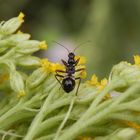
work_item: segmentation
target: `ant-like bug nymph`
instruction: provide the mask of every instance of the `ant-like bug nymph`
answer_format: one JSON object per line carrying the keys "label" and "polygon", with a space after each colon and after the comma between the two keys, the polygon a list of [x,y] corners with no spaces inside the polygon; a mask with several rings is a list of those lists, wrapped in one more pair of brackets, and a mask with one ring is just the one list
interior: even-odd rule
{"label": "ant-like bug nymph", "polygon": [[[73,52],[71,52],[64,46],[57,42],[54,42],[60,45],[65,48],[68,52],[68,60],[67,62],[64,60],[63,59],[61,60],[64,65],[66,69],[65,71],[61,70],[56,70],[56,72],[55,77],[60,84],[64,91],[68,93],[72,91],[75,88],[76,82],[74,81],[78,80],[79,80],[79,81],[76,92],[76,96],[77,96],[78,90],[81,82],[81,78],[80,77],[76,77],[73,75],[77,72],[79,72],[84,70],[86,69],[82,68],[77,69],[75,68],[77,65],[80,59],[80,58],[76,60],[75,61],[75,56],[74,52],[79,46],[76,48],[75,48]],[[58,77],[61,77],[62,79],[62,81],[59,80]],[[65,76],[64,76],[59,73],[65,73]]]}

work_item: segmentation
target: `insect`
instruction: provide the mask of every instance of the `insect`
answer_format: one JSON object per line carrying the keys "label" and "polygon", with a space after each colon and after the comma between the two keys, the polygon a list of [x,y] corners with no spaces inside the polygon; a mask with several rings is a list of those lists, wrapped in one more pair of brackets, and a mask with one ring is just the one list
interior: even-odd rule
{"label": "insect", "polygon": [[[75,58],[75,54],[74,53],[77,48],[79,48],[80,45],[75,48],[73,52],[70,52],[66,47],[61,44],[57,42],[54,42],[61,46],[65,48],[68,52],[68,58],[67,63],[65,60],[61,59],[61,60],[64,65],[66,69],[65,71],[61,70],[56,70],[56,72],[55,77],[60,84],[64,91],[68,93],[72,91],[75,88],[76,82],[77,79],[79,81],[78,84],[76,91],[76,97],[77,95],[81,81],[81,78],[80,77],[76,77],[73,75],[77,72],[84,71],[85,69],[86,68],[82,68],[76,69],[76,67],[80,59],[79,57],[76,61],[74,58]],[[59,73],[63,73],[64,74],[65,72],[65,76],[64,76]],[[63,78],[62,79],[62,81],[59,80],[59,77]]]}

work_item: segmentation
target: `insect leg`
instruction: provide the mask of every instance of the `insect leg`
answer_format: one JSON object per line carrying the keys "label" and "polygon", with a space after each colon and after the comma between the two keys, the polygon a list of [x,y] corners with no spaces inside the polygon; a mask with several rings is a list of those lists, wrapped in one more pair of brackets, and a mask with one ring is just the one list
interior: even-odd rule
{"label": "insect leg", "polygon": [[66,61],[62,59],[61,58],[62,63],[67,67],[68,65]]}
{"label": "insect leg", "polygon": [[75,67],[77,65],[80,59],[79,57],[75,62]]}
{"label": "insect leg", "polygon": [[86,68],[82,68],[75,70],[75,72],[84,71],[85,69]]}
{"label": "insect leg", "polygon": [[57,70],[55,71],[59,76],[58,72],[65,73],[67,72],[62,70]]}
{"label": "insect leg", "polygon": [[81,79],[82,78],[79,77],[75,78],[75,80],[79,80],[78,86],[76,92],[76,96],[77,96],[80,85],[81,81]]}
{"label": "insect leg", "polygon": [[56,73],[55,77],[61,86],[62,88],[62,84],[61,81],[57,78],[59,77],[64,78],[64,76],[57,74]]}

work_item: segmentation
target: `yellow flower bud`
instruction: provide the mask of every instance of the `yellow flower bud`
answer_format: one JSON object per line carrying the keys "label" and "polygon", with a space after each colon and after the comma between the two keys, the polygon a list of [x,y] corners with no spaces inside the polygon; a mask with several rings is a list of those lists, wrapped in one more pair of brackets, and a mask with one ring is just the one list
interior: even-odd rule
{"label": "yellow flower bud", "polygon": [[48,59],[45,58],[45,59],[40,60],[41,66],[43,71],[48,73],[49,71],[50,61],[49,63]]}
{"label": "yellow flower bud", "polygon": [[24,22],[24,19],[23,19],[25,15],[23,14],[25,13],[20,12],[18,16],[18,18],[20,22]]}
{"label": "yellow flower bud", "polygon": [[19,30],[18,29],[17,34],[23,34],[23,32]]}
{"label": "yellow flower bud", "polygon": [[140,125],[139,125],[136,123],[129,121],[122,120],[124,121],[121,122],[128,126],[135,129],[136,130],[138,130],[136,131],[140,133]]}
{"label": "yellow flower bud", "polygon": [[83,80],[84,79],[87,77],[87,73],[84,69],[82,72],[81,70],[80,76]]}
{"label": "yellow flower bud", "polygon": [[95,74],[90,78],[92,79],[86,82],[86,83],[93,86],[97,86],[99,84],[98,79],[98,78]]}
{"label": "yellow flower bud", "polygon": [[39,43],[39,48],[43,50],[46,50],[47,48],[47,46],[46,41],[43,41]]}
{"label": "yellow flower bud", "polygon": [[140,66],[140,56],[138,55],[134,55],[134,61],[135,65]]}
{"label": "yellow flower bud", "polygon": [[24,90],[22,90],[18,93],[17,98],[19,98],[24,97],[26,94]]}
{"label": "yellow flower bud", "polygon": [[105,78],[101,80],[100,84],[98,84],[98,88],[102,90],[103,88],[104,90],[104,88],[107,84],[108,82],[106,78]]}

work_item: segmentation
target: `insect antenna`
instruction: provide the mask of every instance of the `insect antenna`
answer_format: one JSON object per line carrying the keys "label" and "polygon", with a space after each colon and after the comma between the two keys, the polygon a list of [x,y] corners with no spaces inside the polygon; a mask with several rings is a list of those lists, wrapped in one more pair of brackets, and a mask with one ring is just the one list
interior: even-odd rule
{"label": "insect antenna", "polygon": [[74,52],[80,47],[83,45],[88,44],[86,43],[90,43],[92,42],[88,40],[88,41],[82,43],[77,46],[73,51]]}
{"label": "insect antenna", "polygon": [[58,42],[54,41],[53,42],[61,46],[67,50],[69,54],[71,52],[67,49],[69,48],[67,48],[63,45]]}

